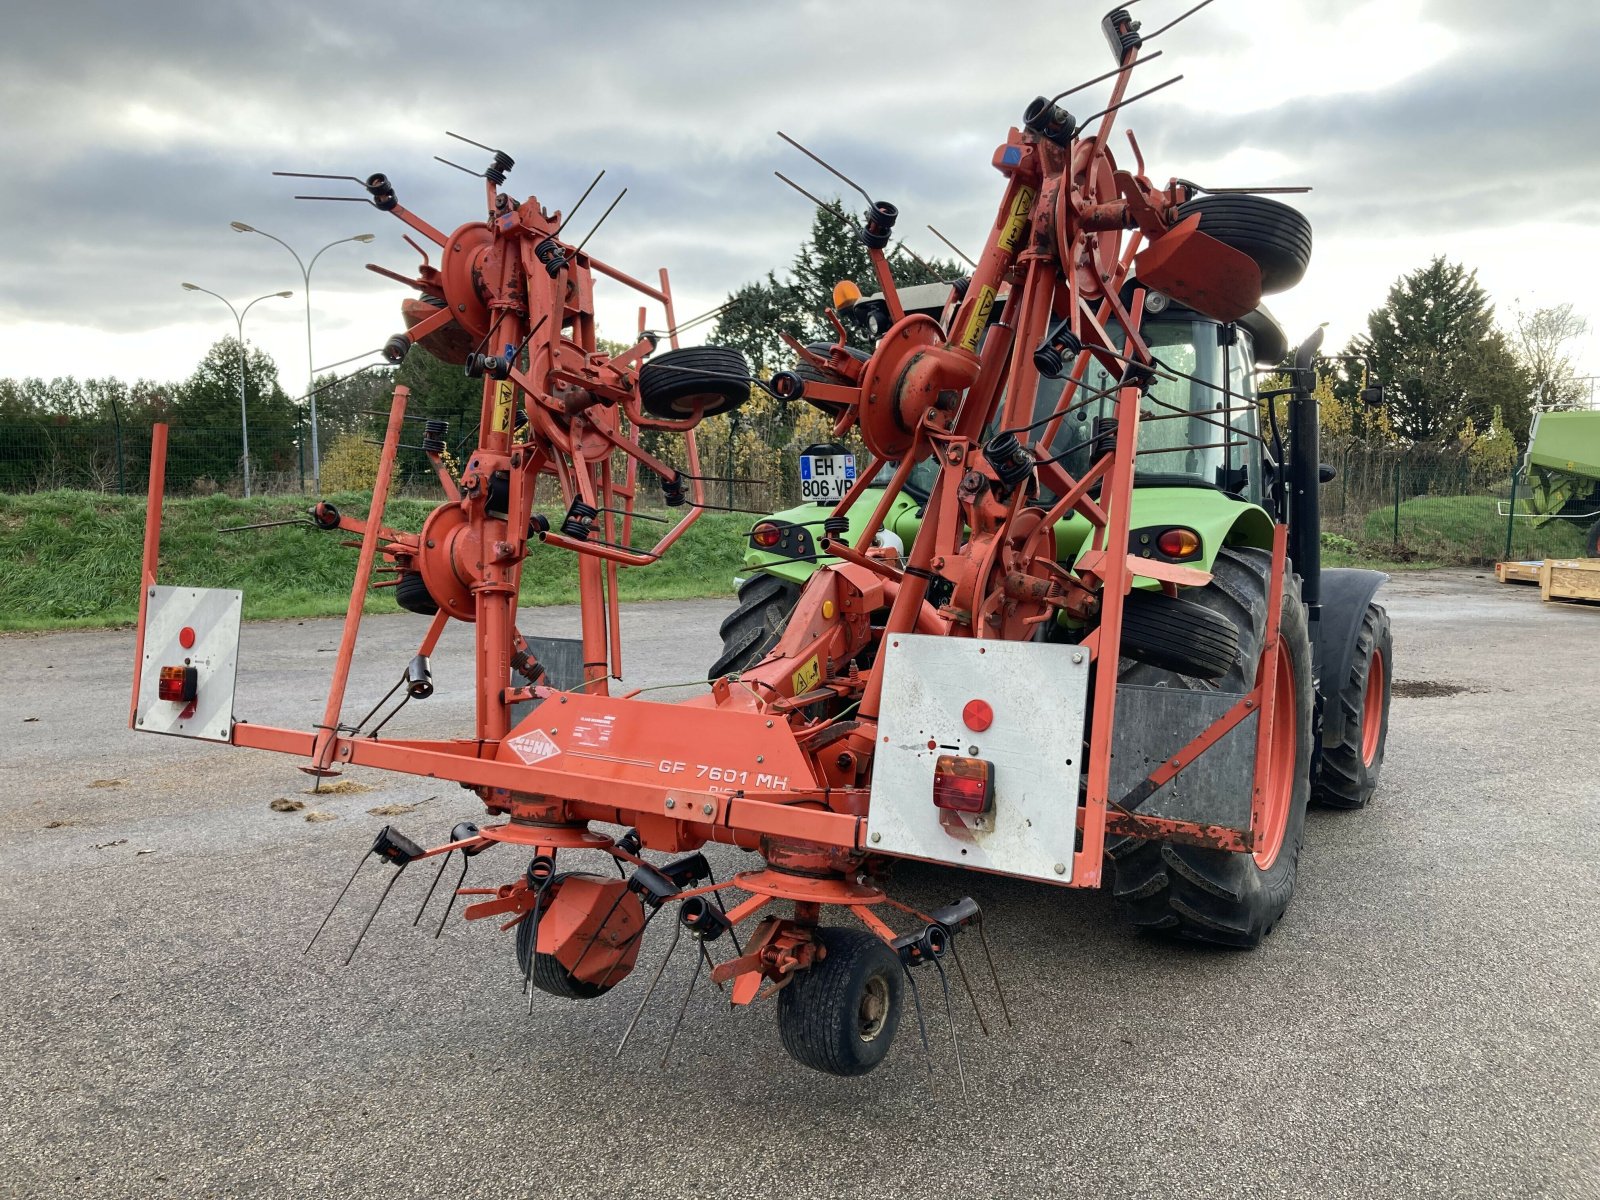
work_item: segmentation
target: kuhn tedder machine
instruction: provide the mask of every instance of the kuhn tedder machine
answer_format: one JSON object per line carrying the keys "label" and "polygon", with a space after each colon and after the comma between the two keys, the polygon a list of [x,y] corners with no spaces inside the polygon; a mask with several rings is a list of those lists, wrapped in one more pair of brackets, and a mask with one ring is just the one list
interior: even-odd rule
{"label": "kuhn tedder machine", "polygon": [[[454,475],[437,422],[420,431],[447,498],[415,533],[382,524],[406,417],[406,389],[395,388],[371,507],[365,518],[315,504],[310,521],[360,538],[356,575],[324,713],[309,729],[270,728],[233,715],[239,594],[157,584],[165,429],[156,430],[131,725],[296,755],[319,777],[358,765],[456,781],[480,794],[489,816],[430,848],[386,827],[369,851],[402,872],[413,862],[459,856],[464,915],[513,929],[524,986],[569,998],[598,998],[631,973],[646,929],[660,916],[697,943],[696,977],[713,941],[730,947],[710,973],[739,1006],[775,993],[783,1045],[803,1065],[847,1076],[869,1070],[888,1052],[906,988],[982,921],[970,898],[921,913],[886,894],[887,866],[906,858],[1086,889],[1106,875],[1138,925],[1248,947],[1270,931],[1289,901],[1313,775],[1346,772],[1334,801],[1364,804],[1380,765],[1387,708],[1388,621],[1370,600],[1381,576],[1319,571],[1313,343],[1301,348],[1290,380],[1290,452],[1259,434],[1249,356],[1228,358],[1232,337],[1269,289],[1296,281],[1310,251],[1303,219],[1275,201],[1149,180],[1135,143],[1131,170],[1114,159],[1109,135],[1147,38],[1122,8],[1102,23],[1117,62],[1106,110],[1080,122],[1055,99],[1038,98],[992,158],[1006,188],[972,277],[935,312],[905,311],[887,255],[897,209],[870,198],[860,229],[876,271],[885,318],[871,354],[797,347],[799,366],[759,385],[834,413],[838,437],[856,429],[873,459],[839,502],[794,529],[818,559],[766,653],[681,703],[610,691],[622,674],[616,576],[661,557],[706,505],[693,428],[746,400],[754,380],[737,352],[677,346],[670,285],[641,283],[563,239],[563,217],[500,190],[512,161],[499,151],[485,173],[488,216],[445,233],[401,206],[385,176],[363,181],[372,202],[439,249],[407,282],[418,291],[389,358],[420,344],[484,379],[479,443]],[[381,559],[402,606],[432,618],[396,689],[421,700],[434,690],[429,657],[449,620],[474,625],[476,728],[455,738],[390,737],[346,718],[344,698],[364,600]],[[519,632],[521,573],[559,552],[579,556],[581,654]],[[597,351],[593,291],[603,276],[661,307],[668,335],[645,331],[619,356]],[[1222,370],[1187,369],[1143,323],[1165,303],[1210,322]],[[1195,500],[1228,499],[1230,519],[1187,520],[1183,496],[1140,514],[1145,461]],[[916,471],[923,479],[916,530],[903,552],[877,536]],[[652,548],[635,546],[635,506],[652,491],[683,516]],[[758,867],[718,882],[698,849],[714,840],[760,855]],[[470,861],[500,847],[515,858],[497,887],[462,887]],[[535,511],[539,477],[556,481],[565,510]],[[581,867],[610,857],[618,873]]]}

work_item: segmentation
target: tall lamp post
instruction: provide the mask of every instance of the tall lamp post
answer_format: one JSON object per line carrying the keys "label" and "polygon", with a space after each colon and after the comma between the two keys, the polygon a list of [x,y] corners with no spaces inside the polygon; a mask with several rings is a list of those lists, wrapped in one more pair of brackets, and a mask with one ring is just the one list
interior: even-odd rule
{"label": "tall lamp post", "polygon": [[246,379],[247,367],[242,328],[244,317],[254,305],[264,299],[293,297],[292,291],[282,291],[261,296],[249,302],[241,312],[232,303],[219,294],[189,282],[182,282],[184,290],[199,292],[212,296],[225,304],[236,319],[237,341],[239,352],[239,391],[241,414],[244,495],[247,499],[251,495],[246,396]]}
{"label": "tall lamp post", "polygon": [[318,435],[317,401],[315,392],[312,350],[311,294],[310,285],[311,272],[319,256],[328,249],[347,242],[371,243],[375,235],[366,233],[330,242],[316,251],[309,263],[304,262],[294,248],[276,236],[239,221],[232,221],[231,228],[242,233],[254,233],[274,241],[289,251],[301,269],[305,288],[306,333],[308,373],[307,390],[310,402],[310,417],[313,460],[313,491],[320,495],[320,459]]}

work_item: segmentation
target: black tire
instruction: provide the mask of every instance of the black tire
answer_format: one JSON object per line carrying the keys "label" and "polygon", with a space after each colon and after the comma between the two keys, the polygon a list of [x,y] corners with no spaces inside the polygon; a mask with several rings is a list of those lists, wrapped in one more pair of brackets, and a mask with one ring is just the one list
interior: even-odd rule
{"label": "black tire", "polygon": [[[592,999],[607,993],[614,984],[602,986],[575,978],[555,956],[535,952],[537,925],[531,911],[516,927],[515,949],[519,972],[541,991],[554,996],[571,999]],[[531,953],[534,957],[530,974],[528,958]]]}
{"label": "black tire", "polygon": [[1309,265],[1312,252],[1312,228],[1305,216],[1290,206],[1261,195],[1201,195],[1178,208],[1180,219],[1199,211],[1201,231],[1252,258],[1261,270],[1263,294],[1269,295],[1295,286],[1303,277]]}
{"label": "black tire", "polygon": [[1135,589],[1125,598],[1121,655],[1158,668],[1199,679],[1216,680],[1233,670],[1241,648],[1238,629],[1228,618],[1199,603],[1158,592]]}
{"label": "black tire", "polygon": [[784,1049],[801,1065],[836,1076],[858,1076],[873,1070],[888,1053],[897,1028],[903,993],[902,968],[897,954],[878,937],[857,929],[819,928],[816,937],[827,953],[818,963],[800,971],[778,994],[778,1024]]}
{"label": "black tire", "polygon": [[681,420],[698,414],[708,417],[731,411],[748,401],[750,392],[750,368],[743,355],[736,350],[713,346],[700,346],[666,351],[648,360],[639,371],[638,385],[641,404],[646,412],[660,419]]}
{"label": "black tire", "polygon": [[760,662],[776,643],[786,627],[802,590],[801,586],[770,575],[762,574],[746,580],[738,592],[739,606],[721,622],[720,631],[724,649],[708,671],[708,680],[715,680],[731,673],[740,672]]}
{"label": "black tire", "polygon": [[[1310,786],[1313,700],[1311,650],[1298,578],[1290,573],[1282,596],[1280,637],[1289,654],[1295,682],[1296,760],[1282,847],[1269,868],[1262,869],[1252,856],[1174,843],[1124,838],[1107,844],[1114,868],[1112,890],[1120,911],[1136,928],[1172,938],[1246,948],[1257,946],[1281,918],[1292,896]],[[1271,561],[1267,551],[1231,547],[1220,552],[1213,566],[1213,583],[1189,593],[1193,600],[1227,617],[1238,631],[1240,649],[1232,670],[1215,684],[1218,689],[1242,694],[1252,688],[1265,635]],[[1211,686],[1147,664],[1124,661],[1118,677],[1122,682],[1202,689]]]}
{"label": "black tire", "polygon": [[[1342,710],[1344,734],[1338,746],[1324,745],[1319,772],[1313,788],[1313,798],[1328,808],[1357,809],[1367,806],[1377,786],[1385,753],[1393,675],[1391,623],[1385,608],[1373,602],[1367,606],[1347,675],[1333,701]],[[1381,696],[1378,731],[1371,761],[1365,755],[1366,744],[1367,692],[1375,657],[1380,663]]]}
{"label": "black tire", "polygon": [[416,571],[406,571],[401,573],[394,591],[396,602],[403,609],[421,615],[433,616],[439,611],[439,606],[431,595],[420,572]]}
{"label": "black tire", "polygon": [[1586,556],[1590,558],[1600,558],[1600,520],[1597,520],[1588,530],[1585,539],[1584,547]]}

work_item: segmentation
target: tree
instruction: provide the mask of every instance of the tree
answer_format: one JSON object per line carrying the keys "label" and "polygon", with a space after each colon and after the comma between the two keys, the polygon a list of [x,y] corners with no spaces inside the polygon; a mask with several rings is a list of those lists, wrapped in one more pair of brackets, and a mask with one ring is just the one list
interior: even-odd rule
{"label": "tree", "polygon": [[1576,313],[1571,302],[1527,311],[1519,309],[1514,314],[1513,340],[1521,363],[1529,378],[1533,402],[1543,407],[1558,408],[1575,407],[1587,397],[1583,382],[1578,379],[1567,347],[1568,343],[1585,335],[1589,329],[1588,321]]}
{"label": "tree", "polygon": [[[867,295],[878,291],[877,277],[855,221],[837,198],[815,213],[810,233],[797,249],[788,280],[779,280],[773,272],[730,293],[728,306],[714,327],[708,341],[740,350],[749,358],[759,377],[791,365],[795,356],[781,337],[784,332],[804,342],[837,340],[838,333],[825,314],[832,305],[833,285],[847,279],[855,281]],[[965,273],[957,264],[946,260],[917,261],[902,247],[891,247],[890,258],[897,288],[958,279]],[[871,349],[867,334],[846,322],[847,340],[865,349]]]}
{"label": "tree", "polygon": [[[240,343],[230,336],[214,344],[185,383],[178,390],[172,406],[174,433],[171,479],[176,486],[204,477],[221,482],[239,474],[242,455],[240,432]],[[244,378],[246,420],[251,438],[252,470],[289,472],[298,468],[297,409],[281,388],[275,363],[265,351],[245,345]]]}
{"label": "tree", "polygon": [[1492,425],[1496,409],[1505,414],[1506,425],[1516,437],[1524,436],[1528,423],[1529,376],[1494,323],[1492,306],[1475,273],[1440,257],[1394,282],[1385,304],[1368,316],[1368,332],[1351,340],[1348,353],[1369,357],[1386,388],[1389,413],[1396,435],[1414,441],[1438,441],[1456,438],[1471,419],[1480,429]]}

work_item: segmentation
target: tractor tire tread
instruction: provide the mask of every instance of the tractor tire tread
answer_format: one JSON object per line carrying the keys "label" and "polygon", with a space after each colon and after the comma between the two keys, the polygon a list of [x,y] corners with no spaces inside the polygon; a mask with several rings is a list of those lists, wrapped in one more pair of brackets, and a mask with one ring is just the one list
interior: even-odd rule
{"label": "tractor tire tread", "polygon": [[[1388,715],[1393,671],[1391,624],[1385,606],[1369,602],[1360,627],[1347,676],[1341,684],[1337,698],[1343,720],[1344,735],[1336,746],[1324,745],[1312,795],[1314,800],[1323,807],[1353,811],[1368,806],[1377,786],[1386,749]],[[1383,724],[1373,763],[1367,765],[1362,754],[1364,728],[1366,685],[1373,655],[1382,654],[1385,667],[1385,689],[1381,717]]]}
{"label": "tractor tire tread", "polygon": [[[800,970],[778,994],[778,1022],[783,1048],[800,1064],[835,1076],[858,1076],[874,1069],[887,1053],[896,1031],[903,992],[903,970],[896,954],[879,937],[861,930],[832,927],[819,928],[816,935],[826,954],[810,967]],[[870,1043],[851,1036],[864,978],[883,970],[889,982],[889,1010],[883,1028]]]}

